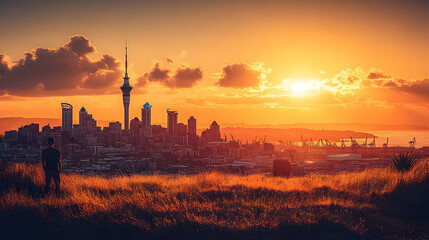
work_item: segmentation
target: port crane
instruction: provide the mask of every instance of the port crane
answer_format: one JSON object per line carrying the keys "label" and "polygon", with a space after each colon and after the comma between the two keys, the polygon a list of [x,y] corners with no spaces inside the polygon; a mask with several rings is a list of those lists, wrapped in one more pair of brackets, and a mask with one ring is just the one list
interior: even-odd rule
{"label": "port crane", "polygon": [[409,142],[410,148],[415,148],[416,142],[415,136],[412,141]]}
{"label": "port crane", "polygon": [[367,138],[366,136],[365,141],[362,146],[363,147],[367,147]]}
{"label": "port crane", "polygon": [[388,147],[389,138],[387,137],[386,143],[383,143],[383,147],[386,148]]}
{"label": "port crane", "polygon": [[341,147],[344,148],[346,147],[344,140],[345,139],[341,139]]}
{"label": "port crane", "polygon": [[373,140],[369,145],[369,147],[373,148],[376,147],[375,138],[374,136]]}
{"label": "port crane", "polygon": [[350,137],[351,141],[351,147],[360,147],[360,146],[355,139],[352,138],[354,137]]}
{"label": "port crane", "polygon": [[232,133],[230,133],[232,143],[233,141],[234,143],[234,137]]}
{"label": "port crane", "polygon": [[304,146],[304,141],[302,133],[301,134],[301,141]]}
{"label": "port crane", "polygon": [[[326,139],[325,140],[325,146],[333,146],[333,144]],[[335,145],[335,142],[334,143]]]}

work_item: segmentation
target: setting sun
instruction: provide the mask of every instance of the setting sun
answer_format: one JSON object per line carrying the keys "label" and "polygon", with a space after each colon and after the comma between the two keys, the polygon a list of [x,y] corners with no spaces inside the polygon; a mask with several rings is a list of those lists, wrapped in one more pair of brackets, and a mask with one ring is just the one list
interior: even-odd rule
{"label": "setting sun", "polygon": [[315,90],[315,87],[313,83],[309,81],[300,81],[302,80],[294,82],[290,87],[291,87],[292,96],[295,96],[300,97],[308,95],[314,90]]}

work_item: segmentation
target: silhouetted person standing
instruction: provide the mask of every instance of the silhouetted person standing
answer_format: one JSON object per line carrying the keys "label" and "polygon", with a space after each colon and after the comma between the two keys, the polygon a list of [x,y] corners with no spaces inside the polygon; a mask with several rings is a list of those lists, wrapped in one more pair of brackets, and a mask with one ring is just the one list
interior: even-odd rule
{"label": "silhouetted person standing", "polygon": [[42,152],[42,162],[45,173],[45,179],[46,183],[44,191],[46,193],[48,193],[50,188],[51,179],[53,179],[55,183],[56,188],[55,189],[56,194],[58,194],[60,189],[60,174],[62,170],[61,159],[61,154],[59,150],[55,148],[54,147],[55,139],[52,137],[48,137],[46,141],[49,147]]}

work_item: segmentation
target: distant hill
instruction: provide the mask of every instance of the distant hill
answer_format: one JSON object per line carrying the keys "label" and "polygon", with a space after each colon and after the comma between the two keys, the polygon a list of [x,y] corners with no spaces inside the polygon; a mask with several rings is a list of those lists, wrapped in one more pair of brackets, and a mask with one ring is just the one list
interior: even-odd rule
{"label": "distant hill", "polygon": [[401,130],[429,130],[429,126],[417,125],[400,125],[378,124],[354,123],[304,123],[282,124],[256,124],[234,123],[222,123],[221,126],[223,128],[230,127],[235,128],[239,127],[246,128],[273,128],[280,129],[301,128],[319,130],[339,130],[344,131],[348,130],[357,131],[378,131]]}
{"label": "distant hill", "polygon": [[231,139],[231,135],[236,139],[240,139],[243,143],[247,141],[251,142],[255,140],[258,141],[264,141],[264,139],[268,142],[275,143],[280,140],[284,142],[292,141],[293,142],[301,142],[301,135],[304,140],[310,140],[317,141],[321,139],[325,141],[326,139],[331,142],[338,141],[343,138],[348,140],[350,137],[357,138],[371,138],[376,137],[372,134],[347,130],[340,131],[336,130],[317,130],[302,128],[291,128],[287,129],[273,128],[235,128],[227,127],[225,128],[221,128],[222,138],[227,137],[227,139]]}

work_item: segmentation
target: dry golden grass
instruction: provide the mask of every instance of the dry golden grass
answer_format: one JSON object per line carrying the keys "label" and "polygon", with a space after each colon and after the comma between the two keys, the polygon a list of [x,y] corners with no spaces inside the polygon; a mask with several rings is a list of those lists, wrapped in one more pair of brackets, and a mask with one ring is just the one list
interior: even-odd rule
{"label": "dry golden grass", "polygon": [[44,197],[41,195],[44,178],[43,172],[39,165],[16,164],[6,167],[1,171],[0,195],[0,229],[14,236],[47,236],[71,238],[80,238],[82,234],[90,238],[115,238],[125,236],[131,238],[147,237],[158,238],[176,238],[180,236],[189,236],[197,238],[208,235],[214,238],[228,236],[239,238],[259,238],[264,236],[302,238],[329,238],[336,237],[359,238],[417,238],[428,237],[429,232],[425,224],[428,223],[428,197],[429,169],[428,159],[420,161],[410,172],[400,173],[390,168],[382,169],[371,169],[360,172],[344,173],[333,175],[313,175],[287,179],[260,175],[240,176],[213,172],[187,176],[171,175],[135,176],[120,176],[109,178],[97,176],[84,176],[76,174],[62,174],[62,192],[58,197],[53,194]]}

